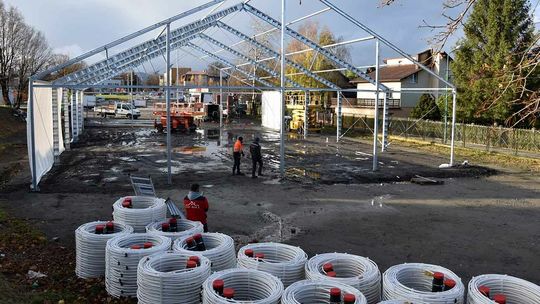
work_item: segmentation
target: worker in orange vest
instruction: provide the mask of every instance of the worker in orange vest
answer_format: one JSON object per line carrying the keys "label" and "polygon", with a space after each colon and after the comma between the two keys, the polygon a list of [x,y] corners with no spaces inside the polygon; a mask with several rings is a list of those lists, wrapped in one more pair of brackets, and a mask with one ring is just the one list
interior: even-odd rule
{"label": "worker in orange vest", "polygon": [[234,163],[233,168],[233,175],[237,174],[238,175],[244,175],[244,174],[240,172],[240,165],[241,157],[244,156],[243,147],[243,137],[239,136],[237,140],[234,145],[233,152]]}

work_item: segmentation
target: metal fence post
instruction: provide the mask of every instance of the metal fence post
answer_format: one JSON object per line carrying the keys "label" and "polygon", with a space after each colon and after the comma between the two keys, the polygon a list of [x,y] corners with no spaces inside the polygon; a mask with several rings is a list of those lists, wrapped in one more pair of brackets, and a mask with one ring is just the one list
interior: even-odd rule
{"label": "metal fence post", "polygon": [[463,143],[463,147],[466,147],[466,125],[464,121],[462,123],[462,131]]}

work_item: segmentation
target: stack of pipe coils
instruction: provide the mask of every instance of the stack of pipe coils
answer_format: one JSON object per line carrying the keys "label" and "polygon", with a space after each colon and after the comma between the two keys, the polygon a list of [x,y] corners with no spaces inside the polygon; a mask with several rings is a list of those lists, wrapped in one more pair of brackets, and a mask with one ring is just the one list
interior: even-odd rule
{"label": "stack of pipe coils", "polygon": [[522,279],[507,275],[493,274],[486,274],[471,278],[468,287],[468,304],[479,304],[506,303],[511,304],[515,303],[524,304],[536,304],[540,303],[540,286]]}
{"label": "stack of pipe coils", "polygon": [[460,304],[464,303],[464,297],[465,289],[461,280],[456,274],[449,270],[440,266],[420,263],[409,263],[392,266],[383,274],[383,300],[403,300],[415,303],[436,304],[447,304],[456,303]]}
{"label": "stack of pipe coils", "polygon": [[333,303],[356,304],[366,304],[367,301],[364,295],[358,290],[352,286],[335,281],[323,280],[304,280],[292,284],[284,292],[281,303],[284,304],[320,303]]}
{"label": "stack of pipe coils", "polygon": [[76,266],[75,271],[77,276],[85,279],[101,277],[105,275],[105,250],[107,241],[114,237],[124,234],[128,234],[133,233],[133,227],[116,222],[96,221],[84,224],[77,228],[75,232],[76,246]]}
{"label": "stack of pipe coils", "polygon": [[129,225],[135,230],[133,231],[142,233],[146,231],[146,226],[151,223],[164,221],[166,219],[167,209],[165,202],[165,200],[159,198],[142,196],[129,196],[125,197],[122,197],[113,204],[113,221]]}
{"label": "stack of pipe coils", "polygon": [[137,269],[139,261],[143,258],[152,254],[169,250],[171,246],[171,240],[167,237],[142,233],[136,233],[122,235],[111,239],[107,242],[105,259],[106,263],[105,282],[107,292],[114,297],[132,297],[136,296],[137,288]]}
{"label": "stack of pipe coils", "polygon": [[213,274],[203,283],[203,304],[227,304],[234,303],[267,304],[279,304],[284,290],[283,283],[276,277],[268,273],[251,269],[228,269]]}
{"label": "stack of pipe coils", "polygon": [[161,235],[169,237],[173,242],[177,239],[182,237],[194,235],[200,233],[204,231],[203,225],[198,221],[193,221],[182,219],[171,218],[164,221],[152,223],[146,226],[147,233]]}
{"label": "stack of pipe coils", "polygon": [[210,260],[212,264],[211,268],[213,272],[233,268],[235,268],[237,264],[234,244],[234,240],[229,236],[221,233],[204,233],[191,236],[182,237],[176,240],[173,245],[173,250],[177,252],[188,254],[197,253],[206,257]]}
{"label": "stack of pipe coils", "polygon": [[190,255],[179,253],[169,251],[155,254],[144,258],[139,262],[137,273],[137,283],[138,287],[137,292],[138,303],[145,304],[161,303],[166,304],[199,304],[201,300],[200,295],[202,284],[211,275],[210,261],[202,255]]}
{"label": "stack of pipe coils", "polygon": [[342,253],[326,253],[314,256],[306,263],[306,278],[315,280],[324,279],[349,285],[357,289],[363,293],[369,304],[377,304],[381,299],[381,275],[378,267],[376,263],[369,259],[364,257]]}
{"label": "stack of pipe coils", "polygon": [[238,267],[243,268],[254,269],[266,272],[272,274],[280,279],[286,288],[292,284],[305,278],[305,272],[304,268],[308,258],[307,254],[300,248],[298,247],[277,243],[256,243],[247,245],[241,248],[238,253]]}

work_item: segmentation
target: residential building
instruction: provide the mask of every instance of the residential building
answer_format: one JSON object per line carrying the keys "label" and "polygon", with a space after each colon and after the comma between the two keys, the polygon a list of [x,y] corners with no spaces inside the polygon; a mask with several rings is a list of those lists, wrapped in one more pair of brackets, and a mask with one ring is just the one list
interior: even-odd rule
{"label": "residential building", "polygon": [[[191,68],[187,67],[174,67],[170,69],[171,77],[171,84],[173,85],[177,85],[177,83],[181,84],[182,85],[181,77],[192,70]],[[160,85],[164,87],[166,80],[166,73],[163,73],[163,75],[160,75]]]}
{"label": "residential building", "polygon": [[[444,88],[447,86],[441,80],[422,69],[407,58],[385,59],[379,71],[379,79],[381,83],[392,90],[401,91],[402,89],[421,88]],[[356,78],[350,82],[355,84],[358,90],[368,90],[365,92],[358,92],[356,101],[351,105],[343,104],[343,115],[364,115],[372,118],[374,114],[375,98],[375,86],[362,78]],[[427,50],[412,57],[427,67],[432,71],[444,79],[451,79],[451,73],[448,63],[453,60],[444,52],[437,53]],[[407,117],[418,102],[422,93],[408,92],[396,92],[389,95],[387,100],[390,113],[398,117]],[[432,91],[430,94],[437,98],[445,93],[444,89],[439,91]],[[368,70],[368,75],[375,80],[376,75],[375,68]],[[379,97],[379,107],[382,108],[384,97],[382,92]]]}

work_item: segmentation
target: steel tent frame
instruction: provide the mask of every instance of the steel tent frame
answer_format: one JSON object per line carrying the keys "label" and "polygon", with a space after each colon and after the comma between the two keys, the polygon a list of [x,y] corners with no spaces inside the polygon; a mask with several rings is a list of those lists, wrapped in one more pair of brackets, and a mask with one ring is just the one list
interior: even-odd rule
{"label": "steel tent frame", "polygon": [[[285,175],[284,125],[285,91],[303,91],[309,98],[309,92],[318,91],[331,91],[337,93],[338,103],[336,107],[337,117],[337,133],[336,140],[339,141],[341,129],[341,94],[347,91],[353,92],[368,91],[376,94],[376,100],[379,101],[379,92],[384,93],[383,138],[385,133],[387,101],[387,96],[394,91],[383,85],[380,81],[378,75],[380,64],[379,53],[380,43],[382,43],[410,60],[448,86],[452,92],[454,106],[453,110],[450,166],[454,163],[454,139],[456,100],[456,87],[363,24],[327,0],[319,0],[327,8],[296,20],[303,20],[321,13],[332,10],[372,36],[354,40],[354,43],[376,39],[376,78],[372,78],[365,72],[335,55],[324,46],[319,45],[289,27],[286,21],[286,0],[281,0],[281,22],[271,17],[253,6],[248,4],[249,0],[218,10],[226,0],[213,0],[169,18],[100,47],[43,72],[31,76],[29,80],[29,120],[32,166],[32,190],[39,191],[36,175],[35,142],[34,128],[35,124],[34,105],[34,88],[66,88],[77,91],[89,88],[163,88],[166,92],[167,114],[167,152],[168,182],[172,183],[171,159],[170,108],[171,104],[170,93],[172,89],[187,89],[191,86],[171,86],[171,51],[177,49],[185,50],[189,48],[201,53],[211,58],[224,64],[225,68],[220,69],[220,85],[214,88],[219,89],[221,101],[224,89],[236,89],[279,90],[281,94],[280,163],[281,176]],[[301,52],[314,51],[328,59],[340,70],[347,69],[375,86],[375,90],[343,89],[317,74],[321,71],[314,71],[288,58],[285,52],[285,36],[294,38],[309,48]],[[101,84],[106,80],[160,56],[164,56],[167,69],[166,85],[161,86],[135,86],[131,85],[113,86]],[[269,32],[277,29],[281,30],[281,46],[279,52],[255,40],[253,36],[247,35],[223,21],[224,17],[237,12],[246,12],[273,26]],[[219,28],[228,32],[263,51],[271,57],[261,60],[252,58],[203,33],[211,28]],[[105,51],[105,59],[50,83],[36,82],[75,63],[80,62]],[[305,87],[286,77],[285,68],[288,65],[322,84],[327,88],[317,88]],[[262,86],[223,86],[223,75],[230,69],[238,72],[248,79],[258,81]],[[136,45],[109,57],[110,49],[162,27],[165,27],[158,37]],[[272,78],[280,78],[280,85],[277,86],[241,68],[249,65],[255,66],[264,71]],[[201,19],[171,30],[171,23],[175,22],[202,11],[213,8]],[[373,170],[377,170],[377,159],[378,123],[375,122],[373,160]],[[281,68],[279,73],[266,66],[263,62],[280,58]],[[221,48],[218,52],[209,51],[195,41],[202,40]],[[223,51],[245,62],[237,65],[219,55]],[[375,119],[378,120],[379,102],[375,102]],[[222,127],[223,106],[220,101],[220,127]],[[421,92],[430,89],[416,89]]]}

